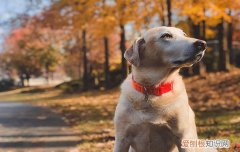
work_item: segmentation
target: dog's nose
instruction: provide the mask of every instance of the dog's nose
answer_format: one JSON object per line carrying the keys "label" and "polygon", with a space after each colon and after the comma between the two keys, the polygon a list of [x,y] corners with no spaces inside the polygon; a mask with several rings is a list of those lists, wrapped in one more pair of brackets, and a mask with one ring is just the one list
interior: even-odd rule
{"label": "dog's nose", "polygon": [[194,42],[194,46],[197,53],[198,52],[205,50],[207,45],[206,46],[206,42],[202,40],[196,40],[198,41]]}

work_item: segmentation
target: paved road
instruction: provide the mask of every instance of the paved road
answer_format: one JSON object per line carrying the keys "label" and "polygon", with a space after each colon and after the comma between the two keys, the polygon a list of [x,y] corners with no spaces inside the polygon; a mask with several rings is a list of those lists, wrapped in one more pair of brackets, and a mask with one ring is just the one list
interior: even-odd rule
{"label": "paved road", "polygon": [[59,115],[53,112],[47,108],[39,107],[28,104],[22,103],[4,102],[0,102],[0,152],[63,152],[67,151],[77,152],[76,145],[80,143],[79,134],[71,129],[62,119]]}

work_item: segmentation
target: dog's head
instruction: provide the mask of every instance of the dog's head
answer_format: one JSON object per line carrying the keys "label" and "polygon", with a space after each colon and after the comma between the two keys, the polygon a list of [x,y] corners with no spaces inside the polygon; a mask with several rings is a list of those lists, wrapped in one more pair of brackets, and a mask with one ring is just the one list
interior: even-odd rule
{"label": "dog's head", "polygon": [[143,37],[137,39],[130,48],[125,51],[124,57],[132,64],[136,67],[158,67],[167,66],[170,68],[178,68],[190,66],[199,61],[200,61],[203,56],[206,49],[206,42],[204,41],[188,37],[183,31],[177,28],[171,27],[156,27],[158,28],[153,28],[149,30],[145,33]]}

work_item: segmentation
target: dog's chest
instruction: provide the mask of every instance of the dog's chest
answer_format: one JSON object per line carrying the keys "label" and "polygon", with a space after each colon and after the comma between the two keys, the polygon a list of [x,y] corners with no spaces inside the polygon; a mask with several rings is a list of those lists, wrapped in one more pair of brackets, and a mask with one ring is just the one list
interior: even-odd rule
{"label": "dog's chest", "polygon": [[136,123],[148,123],[160,125],[166,124],[167,120],[165,119],[167,118],[166,115],[168,115],[168,111],[164,108],[157,107],[153,105],[149,102],[145,102],[145,101],[143,102],[137,102],[133,103],[133,113],[132,113],[134,117],[133,122],[136,121]]}
{"label": "dog's chest", "polygon": [[174,136],[170,130],[166,125],[156,125],[149,123],[142,123],[144,124],[135,125],[134,124],[130,130],[129,130],[133,140],[132,139],[133,145],[132,143],[133,148],[137,151],[145,151],[158,152],[160,148],[163,152],[167,151],[169,152],[174,146]]}
{"label": "dog's chest", "polygon": [[131,99],[132,103],[134,109],[142,111],[142,112],[147,114],[148,113],[164,113],[168,108],[169,110],[169,107],[165,105],[162,105],[163,103],[161,99],[161,97],[155,97],[149,96],[147,97],[137,98],[132,100]]}
{"label": "dog's chest", "polygon": [[161,97],[150,97],[148,101],[145,101],[143,97],[141,100],[132,100],[131,102],[132,106],[132,114],[133,116],[131,121],[137,123],[145,123],[145,122],[157,125],[160,125],[167,124],[170,118],[171,119],[175,117],[175,111],[177,111],[181,105],[181,102],[177,102],[173,100],[168,104],[161,104],[162,100],[163,101]]}

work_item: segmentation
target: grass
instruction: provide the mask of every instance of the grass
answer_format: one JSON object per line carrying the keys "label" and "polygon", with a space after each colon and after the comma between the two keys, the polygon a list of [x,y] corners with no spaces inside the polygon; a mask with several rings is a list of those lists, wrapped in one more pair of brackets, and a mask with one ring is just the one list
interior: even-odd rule
{"label": "grass", "polygon": [[198,132],[199,138],[204,139],[229,139],[231,143],[231,150],[225,150],[228,151],[233,151],[233,148],[235,144],[240,143],[240,110],[234,110],[228,111],[222,110],[224,111],[217,111],[201,112],[197,112],[196,115],[196,121]]}
{"label": "grass", "polygon": [[[24,88],[0,93],[0,97],[1,101],[18,101],[50,107],[57,112],[62,114],[66,122],[72,125],[75,129],[79,130],[82,141],[78,146],[80,151],[89,152],[97,152],[100,150],[103,152],[111,152],[114,141],[114,130],[112,121],[119,93],[119,89],[117,88],[107,91],[94,91],[82,93],[64,94],[61,90],[44,87],[35,87],[33,88]],[[236,143],[240,143],[240,108],[236,107],[231,109],[225,108],[226,106],[215,108],[214,103],[212,109],[208,108],[210,107],[208,102],[215,102],[222,101],[221,97],[217,99],[215,94],[206,104],[206,108],[197,108],[200,106],[205,107],[205,104],[200,104],[197,102],[190,102],[196,114],[196,121],[199,137],[202,139],[230,139],[232,148],[224,151],[233,151],[233,147]],[[197,91],[191,89],[195,86],[191,83],[197,79],[192,77],[191,80],[186,79],[187,85],[192,85],[192,87],[187,89],[190,97],[190,101],[192,100],[193,96]],[[213,85],[218,85],[218,82],[213,82],[207,82]],[[200,79],[205,83],[204,81],[211,81],[208,78],[204,79]],[[236,98],[239,104],[239,94]],[[220,90],[216,87],[216,94]],[[207,97],[200,97],[205,99]],[[220,83],[222,86],[222,80]],[[200,102],[202,102],[199,98]]]}

